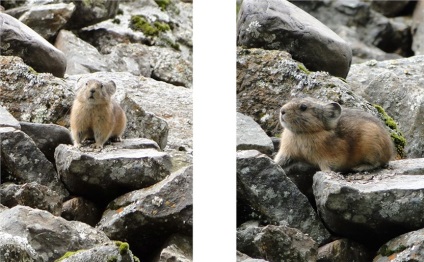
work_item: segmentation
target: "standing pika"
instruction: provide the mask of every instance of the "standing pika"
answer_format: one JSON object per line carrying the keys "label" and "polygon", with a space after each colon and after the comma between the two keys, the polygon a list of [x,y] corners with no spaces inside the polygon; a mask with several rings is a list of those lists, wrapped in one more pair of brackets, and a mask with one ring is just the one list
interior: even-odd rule
{"label": "standing pika", "polygon": [[323,171],[333,170],[342,172],[371,170],[386,165],[394,156],[394,145],[387,130],[379,119],[366,112],[355,109],[342,108],[338,103],[331,103],[325,104],[310,98],[295,98],[280,108],[280,122],[284,129],[281,136],[280,148],[274,160],[281,165],[286,165],[292,160],[304,161],[317,166]]}
{"label": "standing pika", "polygon": [[97,80],[92,79],[84,81],[78,81],[77,86],[78,90],[72,106],[70,121],[71,132],[75,146],[80,147],[81,143],[86,139],[95,139],[94,147],[101,149],[106,141],[110,139],[113,141],[121,141],[121,137],[125,129],[127,120],[124,111],[117,102],[111,99],[116,90],[116,86],[114,82],[110,81],[106,83]]}

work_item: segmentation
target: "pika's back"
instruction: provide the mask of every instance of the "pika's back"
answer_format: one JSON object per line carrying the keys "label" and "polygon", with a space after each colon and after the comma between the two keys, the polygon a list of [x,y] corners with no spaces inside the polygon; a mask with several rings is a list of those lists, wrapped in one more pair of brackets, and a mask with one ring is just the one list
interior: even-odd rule
{"label": "pika's back", "polygon": [[337,103],[325,103],[309,98],[296,98],[284,105],[280,111],[280,122],[285,129],[282,134],[280,149],[275,160],[280,163],[290,159],[302,160],[319,166],[321,170],[331,170],[338,171],[355,170],[360,171],[373,169],[387,164],[394,154],[393,143],[388,132],[380,120],[372,115],[360,110],[343,108]]}

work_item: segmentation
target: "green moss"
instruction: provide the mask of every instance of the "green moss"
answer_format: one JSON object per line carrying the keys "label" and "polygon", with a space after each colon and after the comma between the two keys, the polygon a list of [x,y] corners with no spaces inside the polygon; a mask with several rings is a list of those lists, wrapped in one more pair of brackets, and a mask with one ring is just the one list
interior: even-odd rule
{"label": "green moss", "polygon": [[133,255],[133,258],[134,262],[140,262],[140,259],[137,257]]}
{"label": "green moss", "polygon": [[108,258],[107,261],[108,262],[117,262],[118,260],[117,256],[112,256]]}
{"label": "green moss", "polygon": [[128,253],[129,249],[129,244],[126,242],[118,241],[114,241],[116,246],[120,249],[119,250],[120,255],[124,255]]}
{"label": "green moss", "polygon": [[400,245],[395,249],[393,250],[389,249],[387,245],[383,245],[378,252],[381,255],[385,257],[388,257],[396,253],[399,253],[406,249],[407,249],[407,247],[402,245]]}
{"label": "green moss", "polygon": [[137,15],[135,15],[131,17],[130,23],[130,27],[134,30],[143,32],[145,35],[150,36],[156,36],[161,32],[167,31],[170,30],[170,26],[166,23],[157,21],[152,24],[143,16]]}
{"label": "green moss", "polygon": [[70,251],[66,252],[63,256],[56,260],[55,261],[55,262],[59,262],[64,260],[65,259],[70,257],[82,251],[85,251],[83,250],[80,250],[76,251]]}
{"label": "green moss", "polygon": [[155,0],[155,1],[161,9],[162,11],[166,10],[166,9],[170,3],[172,1],[168,0]]}
{"label": "green moss", "polygon": [[300,70],[309,75],[311,72],[301,63],[297,63],[299,70]]}

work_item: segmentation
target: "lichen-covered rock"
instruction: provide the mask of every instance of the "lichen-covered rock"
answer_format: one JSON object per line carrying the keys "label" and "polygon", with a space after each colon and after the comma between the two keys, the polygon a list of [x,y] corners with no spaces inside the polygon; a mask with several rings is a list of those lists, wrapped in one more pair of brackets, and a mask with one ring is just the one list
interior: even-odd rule
{"label": "lichen-covered rock", "polygon": [[20,16],[19,21],[25,24],[47,40],[50,41],[54,39],[60,29],[67,23],[75,9],[75,5],[71,2],[72,3],[60,3],[40,5],[36,5],[30,6],[28,10]]}
{"label": "lichen-covered rock", "polygon": [[48,187],[57,193],[63,198],[69,195],[63,184],[60,180],[56,172],[52,163],[48,161],[42,152],[38,148],[30,137],[21,131],[5,127],[7,128],[0,128],[1,144],[1,167],[7,169],[1,171],[8,173],[8,177],[2,177],[2,182],[8,181],[22,183],[36,182],[40,184]]}
{"label": "lichen-covered rock", "polygon": [[93,227],[97,224],[101,217],[102,210],[94,203],[88,200],[81,197],[75,197],[70,199],[63,203],[62,209],[60,215],[67,220],[71,221],[71,220],[83,222]]}
{"label": "lichen-covered rock", "polygon": [[56,147],[60,144],[73,144],[71,136],[69,130],[64,127],[58,125],[52,124],[44,124],[25,122],[20,122],[21,130],[31,138],[40,150],[46,157],[51,163],[55,164],[54,153]]}
{"label": "lichen-covered rock", "polygon": [[129,72],[136,76],[140,76],[151,77],[153,69],[153,66],[151,62],[152,58],[152,54],[147,46],[143,45],[139,43],[122,43],[116,45],[111,49],[110,53],[104,56],[108,64],[108,70],[115,72]]}
{"label": "lichen-covered rock", "polygon": [[383,61],[371,61],[361,64],[353,65],[347,79],[348,83],[356,93],[367,97],[370,102],[380,105],[386,112],[398,122],[399,128],[403,133],[407,143],[405,149],[407,158],[417,158],[424,157],[424,126],[424,95],[424,77],[424,55],[400,59]]}
{"label": "lichen-covered rock", "polygon": [[175,234],[170,237],[165,244],[158,258],[154,259],[154,262],[189,262],[193,261],[193,247],[192,238],[190,237],[179,234]]}
{"label": "lichen-covered rock", "polygon": [[379,262],[402,261],[409,261],[413,262],[417,261],[424,261],[424,228],[419,230],[410,232],[399,236],[391,240],[386,243],[378,250],[377,255],[372,262]]}
{"label": "lichen-covered rock", "polygon": [[[355,240],[366,239],[375,243],[380,243],[405,232],[418,229],[424,227],[424,173],[422,173],[424,163],[424,159],[414,159],[416,165],[402,165],[404,160],[390,162],[388,168],[370,174],[366,173],[349,174],[345,177],[333,172],[319,172],[315,174],[313,188],[317,206],[319,213],[329,230],[335,233]],[[392,163],[397,163],[396,167]]]}
{"label": "lichen-covered rock", "polygon": [[249,149],[257,150],[265,154],[270,154],[274,151],[274,147],[272,141],[255,121],[251,117],[244,115],[240,113],[237,113],[237,150],[251,150]]}
{"label": "lichen-covered rock", "polygon": [[111,242],[100,245],[95,246],[88,249],[85,249],[73,251],[69,251],[62,256],[59,260],[61,262],[76,262],[95,261],[114,262],[112,261],[133,262],[141,262],[137,257],[135,257],[129,247],[128,243],[117,241],[114,242]]}
{"label": "lichen-covered rock", "polygon": [[4,107],[0,106],[0,127],[11,127],[20,130],[21,128],[19,121],[16,120]]}
{"label": "lichen-covered rock", "polygon": [[118,198],[109,204],[101,220],[98,224],[97,228],[103,231],[112,239],[117,239],[128,242],[133,248],[133,250],[139,250],[137,254],[142,261],[146,257],[150,257],[158,253],[151,254],[155,250],[160,248],[165,240],[171,235],[178,232],[190,236],[192,232],[193,197],[192,192],[193,167],[188,167],[173,173],[162,181],[148,188],[133,191]]}
{"label": "lichen-covered rock", "polygon": [[55,217],[49,212],[22,206],[16,206],[12,208],[5,210],[0,213],[0,232],[10,234],[14,237],[19,237],[25,239],[28,244],[43,261],[53,262],[69,250],[77,250],[90,248],[96,245],[110,241],[108,237],[102,232],[91,227],[84,223],[73,221],[67,221],[60,217]]}
{"label": "lichen-covered rock", "polygon": [[392,17],[403,11],[408,4],[409,0],[400,0],[388,2],[386,1],[382,1],[372,0],[370,4],[371,8],[380,13],[388,17]]}
{"label": "lichen-covered rock", "polygon": [[[130,191],[150,186],[160,181],[170,174],[170,161],[169,156],[165,153],[152,148],[130,149],[123,148],[121,143],[116,143],[110,146],[105,146],[102,151],[96,152],[86,147],[79,149],[72,146],[64,145],[59,145],[56,149],[55,153],[56,165],[59,176],[70,192],[76,195],[85,197],[88,199],[105,203],[121,195]],[[146,146],[151,147],[150,142]]]}
{"label": "lichen-covered rock", "polygon": [[294,228],[283,226],[268,225],[263,227],[250,226],[237,230],[237,236],[238,242],[241,241],[251,244],[246,246],[237,244],[237,249],[246,254],[252,257],[266,259],[267,261],[274,262],[284,261],[291,262],[303,261],[308,262],[316,262],[318,245],[311,237]]}
{"label": "lichen-covered rock", "polygon": [[63,197],[48,187],[34,182],[18,185],[11,183],[6,183],[0,184],[0,196],[1,204],[6,206],[11,207],[18,205],[23,205],[38,209],[45,210],[57,216],[61,215],[62,207],[62,201]]}
{"label": "lichen-covered rock", "polygon": [[413,14],[413,20],[411,28],[412,36],[413,40],[412,41],[412,49],[415,53],[415,55],[424,55],[424,4],[422,1],[418,1]]}
{"label": "lichen-covered rock", "polygon": [[266,260],[262,259],[258,259],[252,258],[245,254],[239,251],[237,251],[236,258],[236,262],[267,262]]}
{"label": "lichen-covered rock", "polygon": [[352,53],[350,48],[346,42],[330,29],[312,16],[296,6],[285,0],[244,0],[241,5],[237,25],[237,44],[240,46],[245,46],[249,48],[261,48],[275,50],[284,50],[291,54],[293,58],[305,64],[308,69],[315,71],[325,71],[335,76],[345,78],[349,71],[352,57]]}
{"label": "lichen-covered rock", "polygon": [[0,232],[0,261],[5,262],[27,261],[30,262],[39,262],[43,261],[37,253],[28,243],[27,239],[22,237],[12,235],[4,232]]}
{"label": "lichen-covered rock", "polygon": [[38,72],[47,72],[59,77],[63,77],[66,69],[66,59],[63,53],[52,45],[33,30],[15,18],[4,13],[0,13],[0,23],[2,26],[0,29],[0,35],[2,39],[1,44],[2,55],[21,57],[25,62],[27,64],[31,66]]}
{"label": "lichen-covered rock", "polygon": [[310,236],[319,244],[325,243],[329,239],[329,234],[305,196],[301,193],[289,178],[285,174],[281,167],[277,165],[268,157],[255,150],[237,151],[237,198],[244,201],[261,214],[267,219],[269,223],[276,223],[297,229]]}
{"label": "lichen-covered rock", "polygon": [[347,239],[339,239],[318,248],[317,262],[344,262],[348,261],[363,262],[367,262],[371,261],[372,256],[370,251],[364,246],[351,240]]}
{"label": "lichen-covered rock", "polygon": [[37,73],[30,67],[22,62],[21,58],[10,56],[0,56],[0,104],[10,112],[17,120],[22,121],[40,123],[52,123],[64,125],[66,122],[66,114],[70,110],[73,98],[73,94],[71,85],[61,79],[55,77],[50,74]]}

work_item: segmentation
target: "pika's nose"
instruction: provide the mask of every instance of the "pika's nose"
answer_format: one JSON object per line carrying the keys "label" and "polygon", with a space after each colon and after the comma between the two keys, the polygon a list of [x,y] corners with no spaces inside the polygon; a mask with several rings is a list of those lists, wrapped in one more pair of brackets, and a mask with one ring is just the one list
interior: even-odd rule
{"label": "pika's nose", "polygon": [[90,91],[92,95],[93,94],[95,93],[95,89],[91,89]]}

